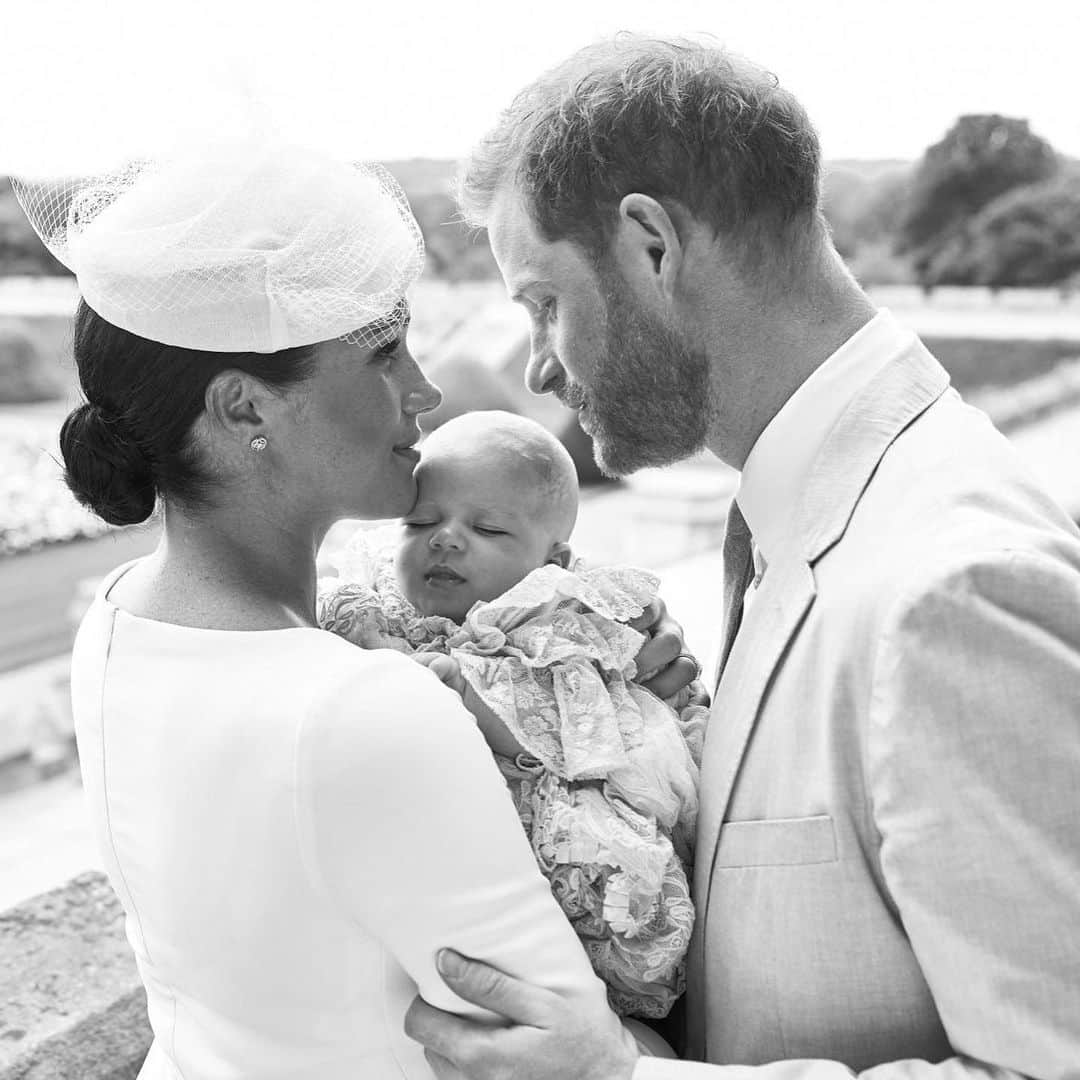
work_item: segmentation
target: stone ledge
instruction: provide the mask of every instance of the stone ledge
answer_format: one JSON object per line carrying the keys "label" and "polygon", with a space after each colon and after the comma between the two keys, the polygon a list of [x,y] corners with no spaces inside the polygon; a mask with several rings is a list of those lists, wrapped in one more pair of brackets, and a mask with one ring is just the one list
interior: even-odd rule
{"label": "stone ledge", "polygon": [[124,930],[122,909],[103,874],[89,873],[78,876],[62,887],[33,898],[0,915],[0,1080],[134,1080],[152,1039],[146,1012],[146,998]]}

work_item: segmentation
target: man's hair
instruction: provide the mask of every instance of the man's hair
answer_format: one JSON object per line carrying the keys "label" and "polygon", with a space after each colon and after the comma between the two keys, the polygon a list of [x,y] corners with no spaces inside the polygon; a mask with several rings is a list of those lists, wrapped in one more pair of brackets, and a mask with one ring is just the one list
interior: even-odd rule
{"label": "man's hair", "polygon": [[802,106],[770,73],[723,49],[687,41],[654,39],[626,34],[585,48],[520,92],[465,163],[459,178],[459,200],[467,222],[484,227],[497,190],[508,181],[521,192],[538,231],[548,241],[572,239],[597,263],[602,263],[621,198],[632,192],[648,195],[668,206],[672,200],[728,238],[751,259],[758,244],[779,241],[819,220],[820,151],[817,136]]}

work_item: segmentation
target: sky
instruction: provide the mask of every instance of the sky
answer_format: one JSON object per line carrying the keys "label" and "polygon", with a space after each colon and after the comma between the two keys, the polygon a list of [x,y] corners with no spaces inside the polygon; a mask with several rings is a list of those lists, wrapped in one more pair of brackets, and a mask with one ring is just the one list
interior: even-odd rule
{"label": "sky", "polygon": [[507,0],[397,0],[4,0],[0,6],[0,172],[81,173],[214,131],[265,132],[361,158],[460,157],[523,84],[582,45],[620,30],[705,38],[747,55],[772,71],[804,102],[820,133],[825,158],[916,158],[964,112],[996,112],[1023,117],[1059,150],[1080,158],[1080,0],[654,0],[548,0],[528,5]]}

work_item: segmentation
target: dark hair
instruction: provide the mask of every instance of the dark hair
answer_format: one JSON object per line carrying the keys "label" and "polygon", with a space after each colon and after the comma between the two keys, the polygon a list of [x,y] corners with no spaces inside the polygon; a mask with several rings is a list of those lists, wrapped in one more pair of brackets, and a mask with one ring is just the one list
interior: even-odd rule
{"label": "dark hair", "polygon": [[65,465],[65,481],[77,499],[112,525],[130,525],[147,520],[160,494],[193,506],[208,505],[212,479],[201,467],[189,441],[192,425],[204,409],[206,388],[213,378],[225,370],[240,370],[279,390],[309,379],[315,366],[315,346],[292,348],[270,354],[216,352],[187,349],[154,342],[110,324],[80,299],[74,324],[74,354],[85,402],[70,413],[60,431],[60,446]]}
{"label": "dark hair", "polygon": [[724,50],[687,41],[665,41],[624,34],[581,50],[521,92],[467,160],[459,177],[458,196],[467,222],[483,227],[497,189],[508,180],[522,191],[537,229],[546,240],[572,239],[601,264],[623,195],[634,192],[676,202],[746,249],[764,238],[781,238],[795,227],[820,220],[820,150],[817,136],[802,106],[770,73]]}

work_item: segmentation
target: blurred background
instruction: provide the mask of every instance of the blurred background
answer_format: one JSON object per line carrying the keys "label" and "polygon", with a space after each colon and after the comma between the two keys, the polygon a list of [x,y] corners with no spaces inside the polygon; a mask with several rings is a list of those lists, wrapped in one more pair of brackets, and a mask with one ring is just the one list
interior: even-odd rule
{"label": "blurred background", "polygon": [[[520,380],[528,351],[528,321],[506,298],[484,238],[458,222],[452,191],[456,163],[520,85],[579,46],[620,28],[711,39],[760,61],[803,100],[819,129],[826,157],[825,207],[838,249],[873,299],[919,331],[967,398],[987,410],[1074,518],[1080,518],[1080,116],[1076,108],[1080,4],[1047,2],[823,3],[673,3],[553,1],[520,13],[507,4],[359,5],[313,0],[291,7],[250,3],[42,2],[4,11],[0,66],[0,174],[82,175],[204,132],[259,129],[385,163],[404,186],[427,241],[427,268],[413,295],[412,349],[447,396],[433,424],[469,407],[510,408],[539,418],[567,442],[586,485],[577,548],[596,559],[642,563],[661,570],[669,609],[685,623],[689,644],[708,661],[719,591],[717,547],[736,476],[708,457],[611,485],[596,475],[587,438],[556,402],[527,395]],[[153,548],[156,526],[109,530],[70,498],[57,463],[56,431],[79,394],[69,351],[75,282],[36,240],[5,180],[0,180],[0,910],[98,863],[82,815],[68,699],[67,666],[74,628],[96,583],[108,569]],[[326,567],[355,523],[343,523],[327,540]]]}

